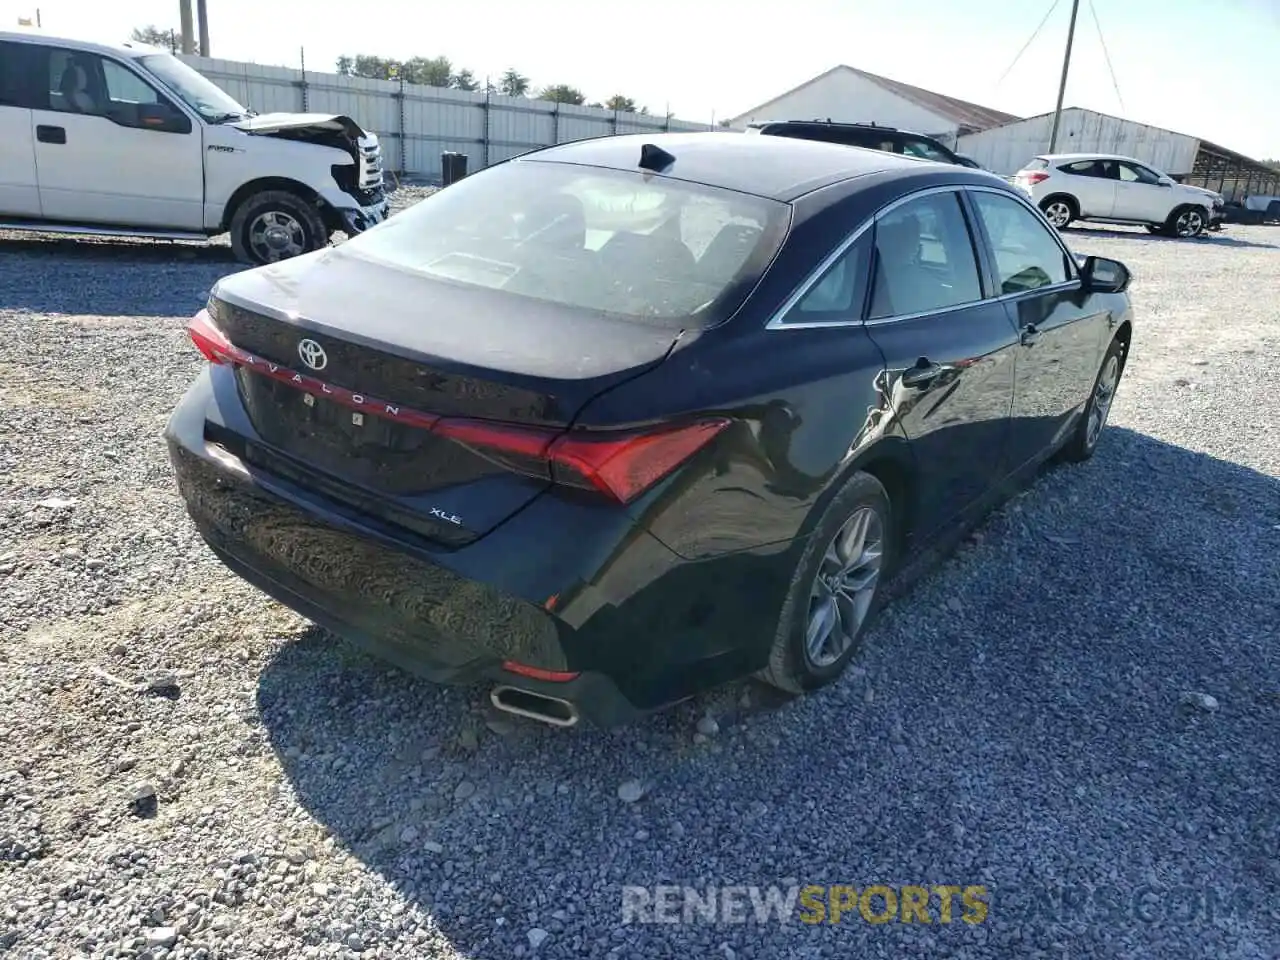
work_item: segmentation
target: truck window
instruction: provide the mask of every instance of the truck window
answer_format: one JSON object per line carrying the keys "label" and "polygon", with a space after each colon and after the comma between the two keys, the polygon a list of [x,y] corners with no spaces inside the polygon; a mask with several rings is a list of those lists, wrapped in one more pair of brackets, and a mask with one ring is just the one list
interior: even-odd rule
{"label": "truck window", "polygon": [[26,54],[26,45],[0,41],[0,106],[14,106],[28,108],[33,106],[30,98],[26,75],[28,71],[29,58]]}
{"label": "truck window", "polygon": [[949,163],[954,163],[952,156],[938,147],[924,140],[912,138],[908,138],[903,140],[903,153],[909,156],[940,162]]}

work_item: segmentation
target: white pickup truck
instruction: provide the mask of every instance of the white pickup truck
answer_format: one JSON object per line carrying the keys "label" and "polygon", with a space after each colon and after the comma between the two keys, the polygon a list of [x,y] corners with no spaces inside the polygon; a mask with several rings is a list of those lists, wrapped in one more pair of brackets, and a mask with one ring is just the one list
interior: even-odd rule
{"label": "white pickup truck", "polygon": [[102,44],[51,36],[39,31],[0,32],[0,229],[199,240],[228,232],[237,258],[250,263],[272,262],[324,247],[334,231],[356,234],[386,218],[381,151],[377,137],[344,116],[321,114],[255,114],[170,53],[138,43]]}

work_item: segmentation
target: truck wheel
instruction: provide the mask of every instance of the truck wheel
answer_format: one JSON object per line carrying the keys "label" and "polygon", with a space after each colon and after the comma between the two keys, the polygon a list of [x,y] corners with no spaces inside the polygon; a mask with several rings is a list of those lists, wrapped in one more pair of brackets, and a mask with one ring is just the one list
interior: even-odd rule
{"label": "truck wheel", "polygon": [[329,243],[328,233],[316,208],[294,193],[278,190],[268,190],[250,196],[237,207],[230,224],[230,237],[235,256],[243,262],[254,264],[273,263],[322,248]]}
{"label": "truck wheel", "polygon": [[1166,224],[1166,229],[1169,234],[1181,238],[1194,238],[1203,233],[1208,217],[1202,208],[1193,205],[1176,208],[1171,214]]}

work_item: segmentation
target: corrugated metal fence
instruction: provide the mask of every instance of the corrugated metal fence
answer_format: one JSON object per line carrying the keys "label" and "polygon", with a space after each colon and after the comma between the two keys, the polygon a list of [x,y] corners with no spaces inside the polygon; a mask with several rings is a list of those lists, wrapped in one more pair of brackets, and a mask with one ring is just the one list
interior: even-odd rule
{"label": "corrugated metal fence", "polygon": [[349,116],[382,140],[386,169],[433,180],[441,175],[441,153],[448,150],[467,154],[472,171],[542,146],[609,134],[706,130],[707,124],[537,100],[338,75],[194,56],[182,56],[184,60],[243,104],[263,113],[283,111],[333,113]]}

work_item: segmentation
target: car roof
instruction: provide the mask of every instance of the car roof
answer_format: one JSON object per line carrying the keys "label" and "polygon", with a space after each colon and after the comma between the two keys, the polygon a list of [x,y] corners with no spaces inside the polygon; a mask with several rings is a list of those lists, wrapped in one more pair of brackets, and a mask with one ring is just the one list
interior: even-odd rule
{"label": "car roof", "polygon": [[84,52],[116,56],[122,58],[135,58],[168,51],[132,40],[121,41],[117,43],[103,42],[99,40],[60,34],[55,34],[43,29],[23,27],[17,30],[0,31],[0,41],[26,42],[49,46],[55,46]]}
{"label": "car roof", "polygon": [[1146,165],[1143,161],[1128,156],[1102,153],[1083,152],[1079,153],[1041,154],[1037,158],[1049,161],[1110,160],[1131,162]]}
{"label": "car roof", "polygon": [[845,145],[794,138],[749,136],[739,132],[693,132],[609,136],[548,147],[516,159],[522,161],[571,163],[620,170],[640,170],[641,147],[650,143],[676,158],[660,175],[787,202],[821,187],[862,176],[887,172],[920,173],[922,164],[931,165],[929,161]]}

